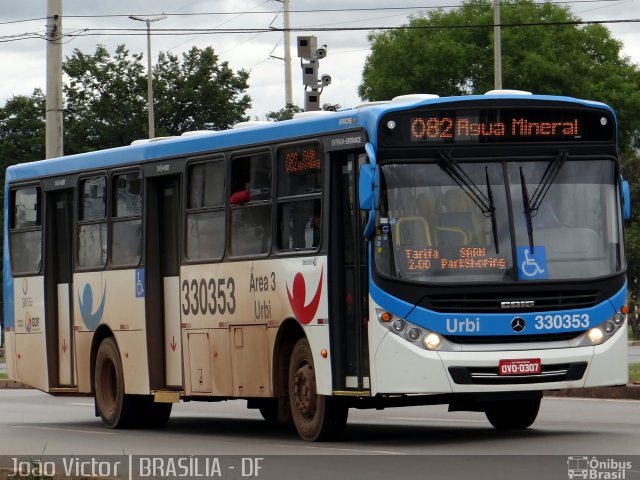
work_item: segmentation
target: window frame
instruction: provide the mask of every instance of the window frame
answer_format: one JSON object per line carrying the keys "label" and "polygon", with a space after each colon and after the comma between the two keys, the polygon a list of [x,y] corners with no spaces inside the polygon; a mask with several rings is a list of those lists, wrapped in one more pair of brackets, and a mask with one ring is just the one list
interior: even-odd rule
{"label": "window frame", "polygon": [[[227,236],[227,206],[229,167],[229,161],[225,155],[220,154],[207,157],[187,160],[185,167],[184,206],[183,210],[184,220],[184,236],[182,256],[186,264],[193,264],[217,262],[221,261],[225,256],[228,241]],[[190,216],[194,216],[205,213],[212,213],[215,212],[221,212],[224,223],[223,230],[223,245],[219,256],[209,257],[189,258],[189,234],[188,232]],[[191,193],[191,169],[199,165],[203,165],[209,163],[222,163],[223,169],[222,182],[222,204],[213,206],[190,207]]]}
{"label": "window frame", "polygon": [[[74,233],[75,240],[74,257],[74,271],[91,271],[104,270],[108,264],[109,256],[108,248],[109,244],[109,196],[110,194],[109,175],[107,171],[101,170],[95,172],[91,172],[83,175],[78,178],[75,190],[77,191],[75,200],[76,208],[76,213]],[[106,257],[102,265],[88,266],[80,266],[80,247],[81,243],[79,238],[81,226],[90,225],[100,225],[103,224],[106,226]],[[105,213],[102,219],[85,220],[81,219],[81,214],[82,210],[81,205],[83,198],[82,194],[83,190],[81,187],[85,181],[99,178],[104,178],[105,182]]]}
{"label": "window frame", "polygon": [[[107,266],[113,269],[129,269],[139,267],[143,262],[145,237],[144,214],[145,208],[144,204],[145,200],[145,177],[141,167],[127,167],[119,169],[112,170],[108,176],[109,183],[107,216],[108,220],[108,227]],[[138,221],[140,224],[141,232],[139,256],[136,262],[120,263],[114,263],[113,250],[115,224],[127,222]],[[140,213],[136,215],[123,216],[115,217],[116,207],[116,189],[114,185],[116,178],[131,173],[138,173],[140,184],[140,200],[141,204]]]}
{"label": "window frame", "polygon": [[[277,178],[275,192],[275,216],[276,227],[274,244],[277,252],[282,255],[294,255],[302,253],[306,254],[319,252],[323,246],[324,226],[324,213],[323,200],[324,196],[325,166],[327,159],[323,147],[322,140],[315,138],[304,140],[298,140],[291,142],[279,144],[275,150],[275,169],[277,173]],[[319,218],[320,216],[319,242],[317,246],[307,247],[280,248],[281,234],[280,228],[277,228],[280,222],[280,209],[282,205],[306,202],[310,201],[320,201],[320,207]],[[280,195],[280,188],[282,181],[282,176],[280,168],[280,154],[282,150],[305,146],[314,145],[317,147],[317,154],[320,161],[320,169],[318,173],[320,184],[318,188],[311,192],[307,192],[299,194],[292,194],[288,191],[285,195]]]}
{"label": "window frame", "polygon": [[[264,147],[256,149],[232,152],[229,156],[227,167],[228,180],[227,182],[228,188],[226,194],[226,200],[228,212],[227,219],[226,256],[232,259],[265,258],[269,256],[273,250],[273,219],[275,178],[274,171],[274,149],[264,145]],[[268,158],[268,166],[270,175],[269,188],[269,198],[254,200],[249,199],[248,201],[240,204],[232,204],[231,198],[235,192],[233,187],[237,178],[233,178],[235,174],[234,165],[239,159],[249,159],[249,184],[251,181],[251,158],[265,156]],[[266,207],[269,209],[268,221],[263,224],[265,231],[269,233],[267,248],[263,251],[238,254],[233,254],[234,212],[240,212],[254,210]]]}
{"label": "window frame", "polygon": [[[9,190],[9,198],[10,206],[9,210],[8,239],[9,256],[12,276],[17,277],[21,277],[37,275],[41,273],[43,268],[43,262],[44,232],[43,225],[44,203],[44,191],[40,182],[12,186]],[[37,270],[28,270],[20,271],[15,268],[14,255],[14,237],[18,234],[30,233],[28,232],[40,232],[40,258]],[[37,197],[37,212],[36,225],[32,227],[22,228],[17,228],[15,219],[16,215],[15,206],[16,192],[27,189],[35,189]]]}

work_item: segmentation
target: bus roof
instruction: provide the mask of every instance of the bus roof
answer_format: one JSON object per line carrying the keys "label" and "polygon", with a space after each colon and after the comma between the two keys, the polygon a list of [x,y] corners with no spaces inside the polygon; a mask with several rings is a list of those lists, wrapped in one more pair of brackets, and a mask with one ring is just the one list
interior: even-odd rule
{"label": "bus roof", "polygon": [[547,101],[566,102],[589,107],[601,108],[614,113],[612,109],[603,103],[560,96],[532,95],[526,92],[508,91],[493,91],[486,95],[475,95],[451,97],[438,97],[434,95],[414,95],[404,96],[388,102],[375,102],[370,105],[365,104],[353,109],[348,109],[316,115],[306,115],[289,121],[244,123],[241,128],[218,131],[202,132],[152,141],[136,142],[132,145],[10,166],[6,172],[6,182],[71,173],[100,168],[106,168],[157,160],[163,158],[198,155],[208,152],[243,146],[247,147],[281,140],[301,138],[351,129],[359,127],[366,129],[369,135],[369,141],[375,141],[378,120],[385,113],[428,105],[433,106],[463,101],[467,102],[505,100],[517,100],[525,102]]}

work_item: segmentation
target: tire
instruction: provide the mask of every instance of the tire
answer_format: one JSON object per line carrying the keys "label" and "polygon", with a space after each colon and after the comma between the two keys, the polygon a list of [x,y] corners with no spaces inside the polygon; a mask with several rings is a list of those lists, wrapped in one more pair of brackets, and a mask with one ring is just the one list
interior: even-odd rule
{"label": "tire", "polygon": [[95,399],[96,409],[105,425],[109,428],[115,429],[132,427],[136,412],[135,399],[124,393],[124,379],[122,365],[118,349],[113,338],[105,338],[100,345],[96,356],[94,377],[95,385]]}
{"label": "tire", "polygon": [[136,425],[144,429],[160,429],[164,427],[170,418],[173,403],[156,403],[152,396],[141,396],[138,399],[138,421]]}
{"label": "tire", "polygon": [[257,401],[257,407],[260,413],[266,422],[270,424],[278,424],[278,398],[268,398],[266,399],[261,399]]}
{"label": "tire", "polygon": [[486,408],[485,413],[490,423],[498,430],[515,430],[526,429],[534,423],[538,414],[541,401],[540,397],[536,398],[524,399],[505,401],[499,401],[491,402]]}
{"label": "tire", "polygon": [[291,354],[289,367],[288,388],[290,408],[293,422],[300,437],[306,441],[327,441],[339,438],[345,427],[348,414],[348,408],[339,398],[317,394],[314,364],[311,350],[307,339],[300,339],[295,345]]}

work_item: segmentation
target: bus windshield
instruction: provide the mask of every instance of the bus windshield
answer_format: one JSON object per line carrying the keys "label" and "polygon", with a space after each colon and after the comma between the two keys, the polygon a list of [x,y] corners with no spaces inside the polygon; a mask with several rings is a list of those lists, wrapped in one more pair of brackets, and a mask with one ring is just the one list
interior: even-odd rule
{"label": "bus windshield", "polygon": [[375,245],[375,262],[378,272],[384,275],[421,282],[546,281],[593,278],[618,273],[624,266],[619,202],[616,193],[616,168],[613,160],[576,160],[564,155],[561,161],[553,157],[507,161],[481,162],[461,159],[454,162],[446,158],[429,163],[390,162],[382,165],[381,200],[378,212]]}

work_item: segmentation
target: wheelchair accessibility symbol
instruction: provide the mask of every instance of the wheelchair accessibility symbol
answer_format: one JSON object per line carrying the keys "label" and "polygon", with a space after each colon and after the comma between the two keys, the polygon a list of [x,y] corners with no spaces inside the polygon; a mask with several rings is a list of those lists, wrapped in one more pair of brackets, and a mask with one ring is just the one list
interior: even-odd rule
{"label": "wheelchair accessibility symbol", "polygon": [[137,298],[141,298],[145,296],[145,285],[144,268],[139,268],[135,270],[135,294]]}
{"label": "wheelchair accessibility symbol", "polygon": [[544,279],[548,278],[546,250],[544,246],[537,246],[532,250],[528,247],[517,246],[517,260],[519,276],[519,279],[524,280]]}

